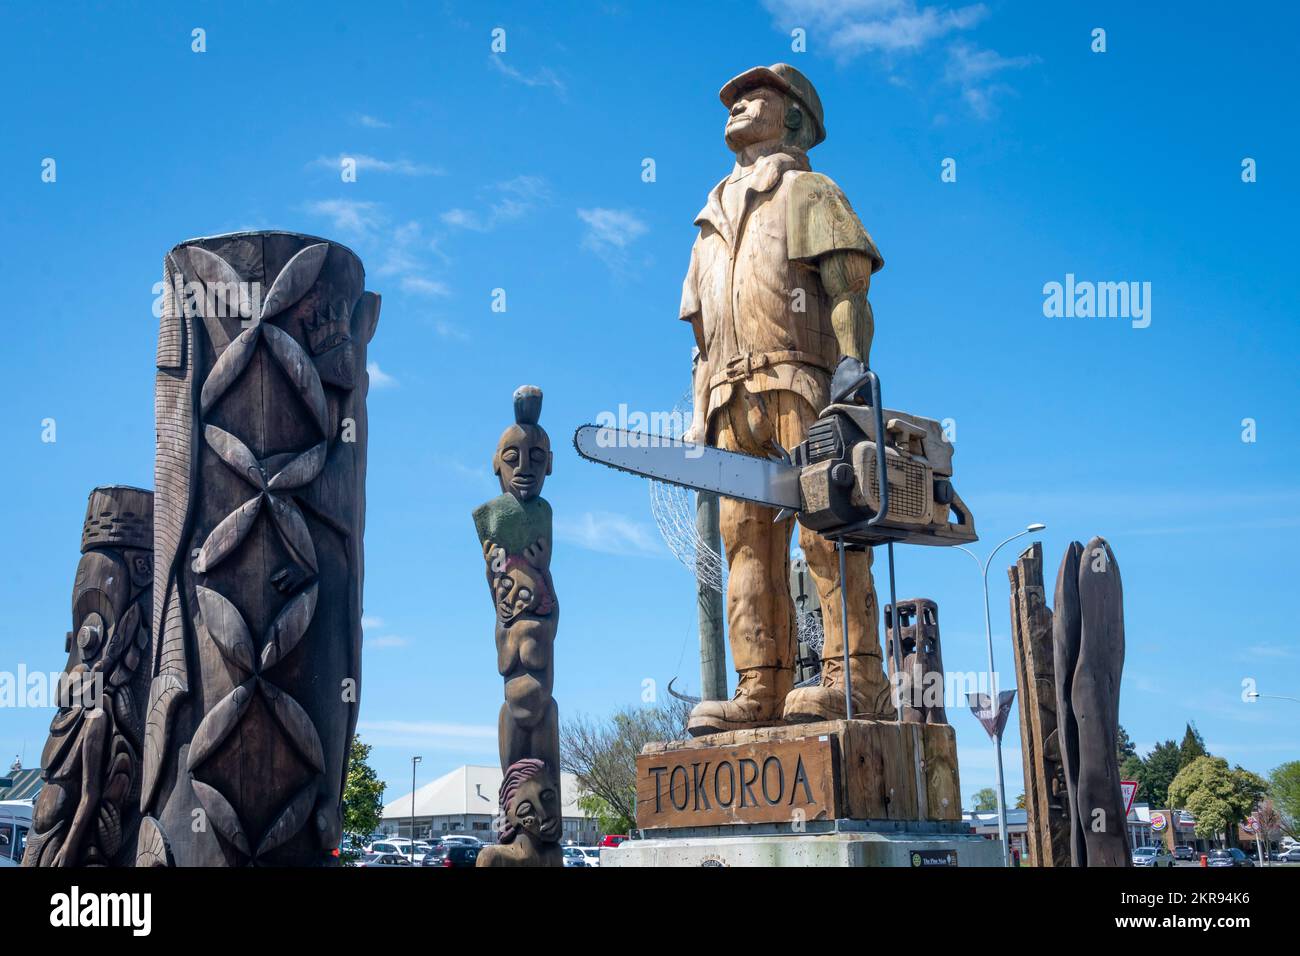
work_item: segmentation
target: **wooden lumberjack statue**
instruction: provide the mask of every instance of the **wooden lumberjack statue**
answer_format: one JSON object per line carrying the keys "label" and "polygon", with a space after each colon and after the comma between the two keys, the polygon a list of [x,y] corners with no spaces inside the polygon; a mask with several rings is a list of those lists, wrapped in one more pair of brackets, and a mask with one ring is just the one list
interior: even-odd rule
{"label": "wooden lumberjack statue", "polygon": [[[723,138],[737,158],[732,172],[713,189],[695,221],[700,228],[683,288],[680,318],[692,324],[700,356],[694,372],[694,418],[688,440],[765,458],[798,445],[830,400],[830,381],[842,356],[867,366],[874,329],[867,290],[883,259],[837,184],[810,169],[807,152],[825,138],[822,105],[810,81],[793,66],[778,64],[746,71],[723,86],[719,96],[729,111]],[[788,584],[792,518],[776,521],[774,509],[724,496],[721,505],[721,527],[729,569],[728,632],[739,685],[732,701],[703,701],[693,710],[688,727],[694,735],[780,723],[841,718],[845,712],[843,660],[847,641],[854,717],[893,718],[894,708],[881,663],[871,549],[849,552],[844,585],[851,596],[846,633],[840,614],[826,613],[821,685],[792,690],[795,638]],[[835,543],[802,524],[799,536],[823,609],[842,606]]]}
{"label": "wooden lumberjack statue", "polygon": [[478,857],[477,866],[563,866],[559,842],[562,819],[558,778],[559,756],[558,709],[552,694],[554,675],[553,648],[559,613],[550,568],[552,541],[552,511],[540,493],[554,463],[549,436],[539,423],[543,392],[534,386],[522,386],[514,392],[515,422],[502,433],[492,463],[503,493],[475,509],[473,517],[486,565],[486,575],[496,612],[495,635],[499,670],[505,682],[505,700],[499,713],[499,748],[503,781],[499,793],[498,845],[486,847]]}

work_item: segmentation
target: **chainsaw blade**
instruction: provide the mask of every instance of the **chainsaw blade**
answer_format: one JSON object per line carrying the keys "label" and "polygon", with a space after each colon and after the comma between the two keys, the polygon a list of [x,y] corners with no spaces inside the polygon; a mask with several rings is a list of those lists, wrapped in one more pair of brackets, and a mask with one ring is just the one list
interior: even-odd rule
{"label": "chainsaw blade", "polygon": [[584,425],[574,433],[574,447],[581,457],[618,470],[699,491],[706,491],[779,509],[798,511],[801,507],[799,469],[786,461],[769,460],[676,439],[604,426]]}

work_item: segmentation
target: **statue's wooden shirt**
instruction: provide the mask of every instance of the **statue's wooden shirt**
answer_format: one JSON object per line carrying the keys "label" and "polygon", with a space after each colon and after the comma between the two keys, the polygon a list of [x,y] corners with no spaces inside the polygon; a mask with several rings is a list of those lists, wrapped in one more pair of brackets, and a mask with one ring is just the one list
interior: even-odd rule
{"label": "statue's wooden shirt", "polygon": [[[840,188],[828,177],[810,171],[804,154],[777,152],[756,160],[753,171],[737,185],[743,190],[740,203],[724,202],[725,178],[715,186],[695,222],[700,228],[683,286],[680,319],[691,322],[709,380],[707,418],[728,401],[734,385],[744,380],[749,391],[791,390],[807,399],[816,410],[827,404],[829,378],[841,353],[831,324],[831,305],[817,271],[817,260],[830,252],[856,250],[870,257],[874,273],[884,262]],[[729,215],[726,207],[738,208],[739,216]]]}

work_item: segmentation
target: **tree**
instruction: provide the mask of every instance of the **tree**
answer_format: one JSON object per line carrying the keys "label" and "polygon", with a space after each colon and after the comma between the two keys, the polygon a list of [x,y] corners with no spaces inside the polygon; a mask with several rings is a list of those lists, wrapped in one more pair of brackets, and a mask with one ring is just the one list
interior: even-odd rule
{"label": "tree", "polygon": [[1235,828],[1256,806],[1267,791],[1268,785],[1261,777],[1238,766],[1230,770],[1226,759],[1202,755],[1179,771],[1169,788],[1170,805],[1187,810],[1196,816],[1196,834],[1203,839],[1216,839],[1222,835],[1232,840]]}
{"label": "tree", "polygon": [[[343,797],[342,831],[354,848],[360,847],[379,826],[383,809],[382,798],[385,786],[368,763],[371,746],[363,743],[359,736],[354,736],[351,747]],[[348,855],[348,860],[356,856],[355,851]]]}
{"label": "tree", "polygon": [[1118,761],[1121,765],[1129,758],[1138,756],[1136,748],[1131,739],[1121,724],[1118,728],[1116,745]]}
{"label": "tree", "polygon": [[1290,761],[1279,766],[1272,771],[1269,778],[1271,795],[1281,816],[1281,829],[1289,835],[1296,836],[1300,828],[1300,761]]}
{"label": "tree", "polygon": [[1146,782],[1147,770],[1145,762],[1135,753],[1123,759],[1120,768],[1121,779],[1137,781],[1139,785],[1134,798],[1135,802],[1140,801],[1154,804],[1154,800],[1150,793]]}
{"label": "tree", "polygon": [[1179,764],[1178,769],[1182,770],[1196,759],[1208,755],[1203,739],[1193,723],[1189,722],[1186,726],[1185,734],[1179,749]]}
{"label": "tree", "polygon": [[1181,768],[1179,762],[1180,750],[1174,740],[1167,740],[1156,745],[1144,761],[1145,773],[1139,782],[1146,787],[1149,800],[1155,808],[1170,808],[1169,787]]}
{"label": "tree", "polygon": [[1026,796],[1024,792],[1022,792],[1017,799],[1015,805],[1015,809],[1026,809]]}
{"label": "tree", "polygon": [[996,791],[992,788],[986,787],[976,792],[972,797],[973,810],[977,812],[988,812],[997,810],[997,796]]}
{"label": "tree", "polygon": [[597,817],[604,832],[626,833],[635,819],[635,760],[646,743],[685,738],[691,704],[671,697],[663,707],[623,707],[605,720],[581,715],[563,722],[560,735],[561,770],[574,774],[584,797],[594,797],[583,809]]}

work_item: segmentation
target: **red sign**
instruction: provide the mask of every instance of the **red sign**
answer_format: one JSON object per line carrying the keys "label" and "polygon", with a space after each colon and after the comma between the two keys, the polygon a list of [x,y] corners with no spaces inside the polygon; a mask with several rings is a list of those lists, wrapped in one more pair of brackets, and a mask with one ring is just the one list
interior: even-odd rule
{"label": "red sign", "polygon": [[1120,780],[1125,806],[1125,815],[1127,816],[1131,811],[1135,796],[1139,785],[1137,781],[1132,781]]}

